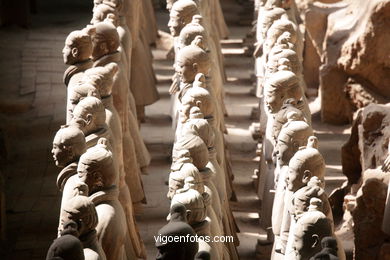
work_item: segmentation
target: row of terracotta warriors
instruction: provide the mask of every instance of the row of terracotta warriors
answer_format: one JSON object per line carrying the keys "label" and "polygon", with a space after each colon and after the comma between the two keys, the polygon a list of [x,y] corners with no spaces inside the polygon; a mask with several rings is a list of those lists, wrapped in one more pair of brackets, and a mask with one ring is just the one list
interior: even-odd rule
{"label": "row of terracotta warriors", "polygon": [[160,229],[157,236],[162,237],[187,236],[200,236],[213,238],[225,236],[232,238],[224,242],[214,242],[207,239],[201,239],[197,241],[186,241],[163,243],[157,240],[156,245],[159,252],[156,259],[239,259],[236,247],[238,245],[237,228],[230,208],[229,201],[233,194],[231,169],[225,142],[224,134],[227,130],[224,123],[225,109],[223,100],[224,96],[223,86],[225,78],[220,42],[221,38],[227,37],[227,30],[221,10],[220,4],[218,0],[203,1],[179,0],[170,2],[168,6],[170,13],[170,19],[168,25],[173,38],[174,64],[175,73],[170,91],[172,95],[172,109],[173,127],[175,131],[175,139],[172,154],[172,163],[169,178],[169,190],[167,196],[171,201],[170,212],[168,217],[169,223]]}
{"label": "row of terracotta warriors", "polygon": [[[305,84],[302,73],[302,60],[303,40],[299,28],[296,9],[294,1],[286,1],[268,0],[256,2],[257,13],[255,55],[256,60],[255,69],[257,80],[257,95],[260,101],[259,106],[260,116],[257,128],[259,139],[259,149],[260,161],[257,179],[257,190],[262,203],[261,214],[261,223],[264,228],[271,228],[273,236],[268,237],[273,242],[272,259],[321,259],[325,255],[331,259],[345,259],[345,255],[340,242],[334,233],[333,217],[328,198],[324,191],[325,182],[325,161],[318,149],[318,140],[313,134],[311,123],[311,114],[305,94]],[[321,247],[322,239],[324,248]]]}
{"label": "row of terracotta warriors", "polygon": [[56,165],[62,169],[57,178],[57,185],[62,194],[58,231],[58,236],[49,249],[46,259],[146,259],[146,252],[134,216],[135,212],[146,200],[140,175],[146,171],[151,159],[140,133],[139,124],[144,118],[144,106],[154,103],[159,97],[156,89],[150,47],[157,39],[157,30],[151,0],[95,0],[91,23],[83,29],[71,32],[66,39],[63,51],[64,62],[69,66],[64,75],[64,82],[67,88],[66,124],[59,129],[54,138],[52,153]]}

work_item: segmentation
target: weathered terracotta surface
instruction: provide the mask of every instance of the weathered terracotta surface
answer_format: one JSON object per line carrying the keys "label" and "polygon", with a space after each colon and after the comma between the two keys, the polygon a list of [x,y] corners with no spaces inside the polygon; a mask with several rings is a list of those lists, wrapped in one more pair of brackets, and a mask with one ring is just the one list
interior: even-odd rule
{"label": "weathered terracotta surface", "polygon": [[390,72],[387,55],[390,51],[388,44],[389,38],[387,31],[390,25],[390,1],[362,1],[350,1],[346,7],[334,12],[328,16],[328,24],[324,42],[324,53],[322,58],[324,62],[320,70],[320,85],[322,106],[321,115],[324,122],[339,124],[351,122],[353,111],[370,103],[384,103],[390,101],[390,91],[387,87],[390,83]]}
{"label": "weathered terracotta surface", "polygon": [[357,260],[374,259],[379,255],[381,247],[387,238],[389,240],[389,236],[382,231],[382,224],[384,215],[387,192],[390,174],[382,172],[380,169],[369,169],[364,172],[363,177],[363,184],[356,196],[356,207],[352,213],[354,223],[355,251],[355,257]]}
{"label": "weathered terracotta surface", "polygon": [[343,172],[348,178],[350,184],[356,184],[361,177],[363,172],[368,169],[374,169],[384,164],[388,150],[388,146],[386,145],[390,137],[390,104],[380,105],[372,104],[358,111],[351,130],[351,136],[347,143],[342,148],[342,156]]}

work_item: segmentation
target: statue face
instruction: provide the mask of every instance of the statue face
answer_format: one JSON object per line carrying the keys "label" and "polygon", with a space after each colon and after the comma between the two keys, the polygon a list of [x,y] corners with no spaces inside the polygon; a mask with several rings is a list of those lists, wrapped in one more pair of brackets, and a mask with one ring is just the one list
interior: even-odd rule
{"label": "statue face", "polygon": [[277,143],[276,149],[278,153],[277,156],[277,160],[280,166],[283,166],[288,165],[289,161],[293,155],[293,149],[290,145],[283,142],[279,140]]}
{"label": "statue face", "polygon": [[91,114],[87,114],[83,107],[81,107],[77,105],[73,111],[73,117],[71,120],[70,125],[74,125],[86,134],[94,127],[92,125],[93,121],[93,117]]}
{"label": "statue face", "polygon": [[109,53],[107,46],[105,41],[97,39],[96,37],[92,37],[92,48],[93,46],[92,55],[92,59],[95,60],[96,60],[105,55]]}
{"label": "statue face", "polygon": [[94,10],[92,18],[90,22],[92,24],[96,24],[103,21],[104,19],[104,14],[98,11],[99,10],[94,8]]}
{"label": "statue face", "polygon": [[171,10],[170,14],[170,18],[168,24],[169,30],[170,28],[171,35],[175,37],[180,35],[180,32],[183,27],[182,22],[177,11],[173,10]]}
{"label": "statue face", "polygon": [[94,172],[91,170],[89,165],[82,163],[84,162],[79,162],[77,169],[77,173],[80,181],[84,183],[88,186],[90,193],[92,193],[95,185],[95,177],[96,177],[100,174],[96,172]]}
{"label": "statue face", "polygon": [[73,113],[76,106],[80,101],[81,99],[81,94],[80,96],[77,92],[73,91],[70,91],[69,96],[70,105],[69,108],[69,112],[72,118],[73,118]]}
{"label": "statue face", "polygon": [[55,162],[56,166],[60,167],[64,167],[70,162],[73,160],[73,155],[70,149],[72,148],[68,147],[65,147],[63,143],[61,143],[61,136],[56,135],[53,142],[53,146],[51,151]]}
{"label": "statue face", "polygon": [[[265,91],[265,102],[268,109],[269,109],[271,113],[276,113],[281,109],[283,102],[285,98],[285,94],[284,91],[280,90],[276,90],[274,91]],[[270,86],[267,87],[270,88]]]}
{"label": "statue face", "polygon": [[68,65],[72,65],[78,62],[78,51],[79,51],[74,45],[73,47],[73,42],[66,38],[65,45],[62,51],[63,55],[63,59],[64,63]]}
{"label": "statue face", "polygon": [[293,167],[289,167],[288,172],[288,177],[286,178],[287,184],[287,188],[291,191],[296,191],[304,185],[302,181],[302,177],[298,170]]}
{"label": "statue face", "polygon": [[195,77],[198,72],[197,68],[197,64],[188,64],[184,61],[180,59],[178,59],[175,65],[175,69],[176,73],[180,76],[182,82],[187,83],[192,83],[195,79]]}
{"label": "statue face", "polygon": [[94,11],[98,5],[102,4],[103,2],[103,0],[94,0],[93,2],[94,4],[93,9],[93,13]]}
{"label": "statue face", "polygon": [[190,115],[190,111],[193,106],[193,103],[191,98],[184,96],[182,99],[182,103],[179,110],[179,115],[181,123],[186,123],[184,122],[188,121]]}

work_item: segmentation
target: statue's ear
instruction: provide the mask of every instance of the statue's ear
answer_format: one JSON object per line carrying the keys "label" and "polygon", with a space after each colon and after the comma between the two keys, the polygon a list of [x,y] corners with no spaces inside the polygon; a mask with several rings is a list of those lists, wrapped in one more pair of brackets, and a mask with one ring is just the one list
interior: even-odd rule
{"label": "statue's ear", "polygon": [[317,247],[320,242],[319,236],[317,234],[313,234],[312,237],[312,246],[310,247],[314,248]]}
{"label": "statue's ear", "polygon": [[78,52],[79,52],[77,48],[72,48],[71,51],[73,57],[77,57],[78,56]]}
{"label": "statue's ear", "polygon": [[91,114],[87,114],[86,119],[87,120],[85,120],[87,125],[91,124],[93,119],[93,115]]}
{"label": "statue's ear", "polygon": [[311,177],[312,176],[311,171],[307,170],[305,170],[303,174],[303,175],[302,179],[303,183],[308,183]]}
{"label": "statue's ear", "polygon": [[191,210],[188,210],[187,208],[186,212],[186,216],[187,220],[189,219],[191,214]]}
{"label": "statue's ear", "polygon": [[106,42],[103,42],[99,43],[99,45],[100,49],[105,51],[109,48],[107,48],[107,43]]}
{"label": "statue's ear", "polygon": [[199,64],[195,63],[193,65],[193,70],[196,72],[198,72],[198,65]]}
{"label": "statue's ear", "polygon": [[196,106],[200,108],[201,108],[202,104],[202,102],[198,100],[196,102]]}

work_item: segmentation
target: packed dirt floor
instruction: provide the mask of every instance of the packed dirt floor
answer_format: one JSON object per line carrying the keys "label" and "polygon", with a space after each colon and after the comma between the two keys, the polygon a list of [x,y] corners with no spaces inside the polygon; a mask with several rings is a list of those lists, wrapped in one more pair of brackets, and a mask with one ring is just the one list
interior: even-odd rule
{"label": "packed dirt floor", "polygon": [[[13,27],[0,30],[0,123],[0,156],[6,191],[8,242],[3,248],[6,259],[22,259],[39,260],[43,259],[51,242],[56,237],[59,209],[60,195],[55,184],[56,177],[59,170],[55,166],[50,153],[52,140],[56,131],[65,122],[65,101],[66,89],[62,82],[62,75],[66,68],[62,61],[61,52],[65,38],[70,31],[81,28],[90,20],[90,8],[86,7],[75,12],[42,14],[34,18],[33,26],[28,30]],[[241,259],[255,259],[257,240],[265,235],[259,224],[259,214],[261,203],[256,195],[252,178],[253,172],[257,165],[255,152],[256,144],[248,129],[252,121],[250,117],[252,108],[257,106],[257,99],[251,94],[254,60],[250,55],[245,55],[243,40],[251,28],[239,24],[240,12],[244,10],[235,0],[222,1],[224,12],[230,31],[230,38],[222,42],[228,81],[225,86],[226,94],[225,101],[228,113],[226,120],[229,133],[227,137],[235,176],[234,185],[238,201],[231,202],[235,217],[241,231],[239,251]],[[173,70],[171,61],[165,58],[167,52],[161,40],[153,50],[155,70],[161,99],[146,109],[146,123],[142,124],[141,131],[153,159],[147,175],[142,177],[147,196],[147,202],[137,220],[148,254],[148,259],[154,259],[156,252],[153,235],[165,224],[169,208],[169,202],[166,196],[173,136],[170,117],[170,96],[168,91]],[[340,148],[348,136],[349,128],[326,125],[320,122],[318,100],[312,100],[310,105],[313,115],[313,127],[320,142],[320,150],[326,159],[327,167],[326,185],[328,194],[346,180],[341,173]],[[168,13],[164,10],[156,10],[159,29],[167,32]]]}

